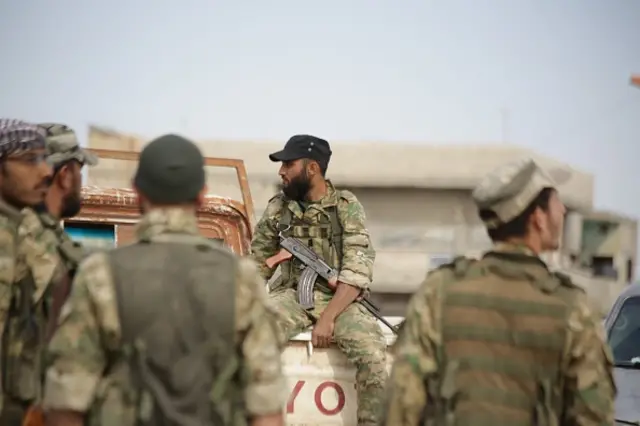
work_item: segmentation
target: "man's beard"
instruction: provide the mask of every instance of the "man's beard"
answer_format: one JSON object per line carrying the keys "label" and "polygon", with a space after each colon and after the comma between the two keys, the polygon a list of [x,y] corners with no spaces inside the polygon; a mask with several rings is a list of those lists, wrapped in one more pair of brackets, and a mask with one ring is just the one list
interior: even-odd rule
{"label": "man's beard", "polygon": [[283,186],[282,189],[283,193],[290,199],[296,201],[304,201],[307,197],[309,191],[311,187],[311,181],[304,170],[302,173],[290,180],[288,184]]}
{"label": "man's beard", "polygon": [[64,197],[62,204],[61,217],[63,219],[67,218],[71,218],[75,216],[80,212],[82,204],[81,201],[81,194],[79,193],[73,192]]}

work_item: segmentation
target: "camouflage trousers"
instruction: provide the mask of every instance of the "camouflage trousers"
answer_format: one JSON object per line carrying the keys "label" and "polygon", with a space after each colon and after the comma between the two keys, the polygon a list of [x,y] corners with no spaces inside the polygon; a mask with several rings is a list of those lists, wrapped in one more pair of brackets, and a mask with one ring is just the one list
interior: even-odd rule
{"label": "camouflage trousers", "polygon": [[[379,412],[383,402],[385,385],[387,377],[386,360],[386,341],[380,327],[375,318],[359,304],[352,304],[343,311],[335,321],[334,334],[334,341],[351,363],[355,365],[356,369],[357,411],[358,426],[369,426],[378,424]],[[297,302],[295,289],[278,289],[268,294],[279,314],[278,324],[280,340],[285,342],[314,324],[330,300],[330,296],[319,291],[315,291],[315,310],[307,312]]]}

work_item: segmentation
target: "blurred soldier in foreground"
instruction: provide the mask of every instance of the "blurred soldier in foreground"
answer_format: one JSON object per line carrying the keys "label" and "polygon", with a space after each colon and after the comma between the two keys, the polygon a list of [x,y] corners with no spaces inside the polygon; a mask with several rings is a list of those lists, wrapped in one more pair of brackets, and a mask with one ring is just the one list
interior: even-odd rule
{"label": "blurred soldier in foreground", "polygon": [[137,228],[137,242],[111,251],[94,253],[81,263],[49,347],[51,365],[47,372],[43,405],[46,413],[46,425],[80,425],[123,426],[166,424],[175,425],[225,425],[282,426],[286,393],[273,312],[267,302],[264,284],[253,261],[237,257],[199,234],[196,212],[206,194],[203,156],[195,144],[178,136],[168,135],[154,140],[143,149],[133,183],[138,195],[143,216]]}
{"label": "blurred soldier in foreground", "polygon": [[332,339],[356,367],[358,402],[357,418],[359,426],[376,425],[378,420],[377,416],[384,393],[384,383],[387,377],[386,364],[386,340],[374,316],[354,301],[367,290],[372,280],[375,253],[365,223],[365,213],[362,205],[350,191],[337,190],[325,176],[331,154],[328,141],[308,135],[296,135],[289,140],[282,151],[270,155],[270,160],[283,162],[279,172],[283,182],[283,191],[270,200],[262,217],[257,224],[252,244],[252,254],[260,267],[263,278],[267,280],[273,275],[275,268],[269,268],[265,262],[280,250],[280,234],[300,239],[328,264],[340,272],[336,283],[329,283],[321,277],[317,278],[313,310],[306,311],[297,301],[296,292],[301,272],[299,259],[291,259],[281,263],[282,274],[273,286],[270,296],[281,314],[279,324],[281,341],[284,342],[313,324],[312,342],[315,347],[328,347]]}
{"label": "blurred soldier in foreground", "polygon": [[41,396],[41,356],[45,341],[45,328],[47,320],[46,296],[50,288],[62,277],[61,262],[55,247],[46,244],[42,237],[43,229],[34,207],[43,202],[51,176],[51,168],[45,163],[45,132],[34,124],[12,119],[0,119],[0,233],[0,327],[3,331],[0,357],[2,376],[2,411],[0,415],[0,425],[19,425],[29,405]]}
{"label": "blurred soldier in foreground", "polygon": [[539,257],[540,252],[557,250],[562,232],[565,209],[555,188],[556,184],[532,160],[524,160],[503,166],[485,178],[472,193],[480,215],[494,244],[494,248],[477,261],[461,258],[430,273],[410,302],[403,327],[394,351],[395,357],[382,426],[452,425],[613,425],[613,402],[616,391],[612,376],[612,359],[600,320],[591,309],[585,291],[572,283],[568,276],[551,272]]}
{"label": "blurred soldier in foreground", "polygon": [[56,323],[62,304],[68,295],[70,288],[70,282],[81,260],[85,256],[85,252],[81,244],[72,240],[62,227],[61,221],[73,217],[79,213],[81,208],[82,170],[84,165],[93,166],[98,164],[98,158],[92,153],[81,148],[74,131],[63,124],[49,123],[41,123],[38,125],[47,131],[47,163],[53,167],[53,174],[48,192],[44,202],[39,207],[39,215],[42,223],[46,230],[47,239],[56,246],[64,262],[69,279],[65,280],[63,284],[55,287],[52,293],[49,325],[47,335],[50,336]]}

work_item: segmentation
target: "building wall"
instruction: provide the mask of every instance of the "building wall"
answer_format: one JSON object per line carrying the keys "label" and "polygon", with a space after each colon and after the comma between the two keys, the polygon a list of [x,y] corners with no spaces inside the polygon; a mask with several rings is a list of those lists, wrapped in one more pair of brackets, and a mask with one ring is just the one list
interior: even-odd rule
{"label": "building wall", "polygon": [[[370,187],[440,189],[472,189],[484,175],[501,164],[525,157],[533,158],[552,175],[565,181],[560,185],[561,195],[569,205],[582,211],[593,207],[593,175],[524,148],[513,145],[499,144],[493,145],[425,144],[377,143],[364,142],[346,143],[331,140],[332,156],[329,172],[332,179],[336,184],[349,186]],[[250,178],[277,182],[277,165],[269,161],[268,154],[283,148],[284,141],[245,141],[201,140],[199,145],[207,156],[243,159]],[[146,144],[146,138],[90,125],[88,138],[90,147],[108,149],[139,149]]]}
{"label": "building wall", "polygon": [[366,209],[367,223],[377,254],[376,258],[374,291],[395,292],[405,292],[416,288],[417,284],[424,278],[432,259],[435,263],[441,257],[450,258],[456,255],[488,248],[489,241],[479,221],[468,191],[415,189],[407,188],[351,188]]}

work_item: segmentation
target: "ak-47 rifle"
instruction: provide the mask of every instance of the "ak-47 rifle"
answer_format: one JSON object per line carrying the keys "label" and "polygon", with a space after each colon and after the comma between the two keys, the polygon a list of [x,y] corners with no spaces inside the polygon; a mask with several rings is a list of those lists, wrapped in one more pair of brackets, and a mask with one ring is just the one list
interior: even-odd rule
{"label": "ak-47 rifle", "polygon": [[[297,296],[298,302],[304,309],[309,310],[314,308],[314,289],[318,275],[322,277],[329,283],[329,289],[333,291],[337,285],[338,271],[329,265],[313,251],[295,238],[291,237],[284,237],[281,232],[279,233],[281,250],[270,258],[266,259],[265,263],[271,270],[279,264],[294,257],[301,261],[305,266],[298,283],[297,290]],[[382,316],[378,307],[373,304],[367,297],[360,297],[355,300],[371,313],[375,318],[379,320],[395,333],[397,334],[397,329]]]}

